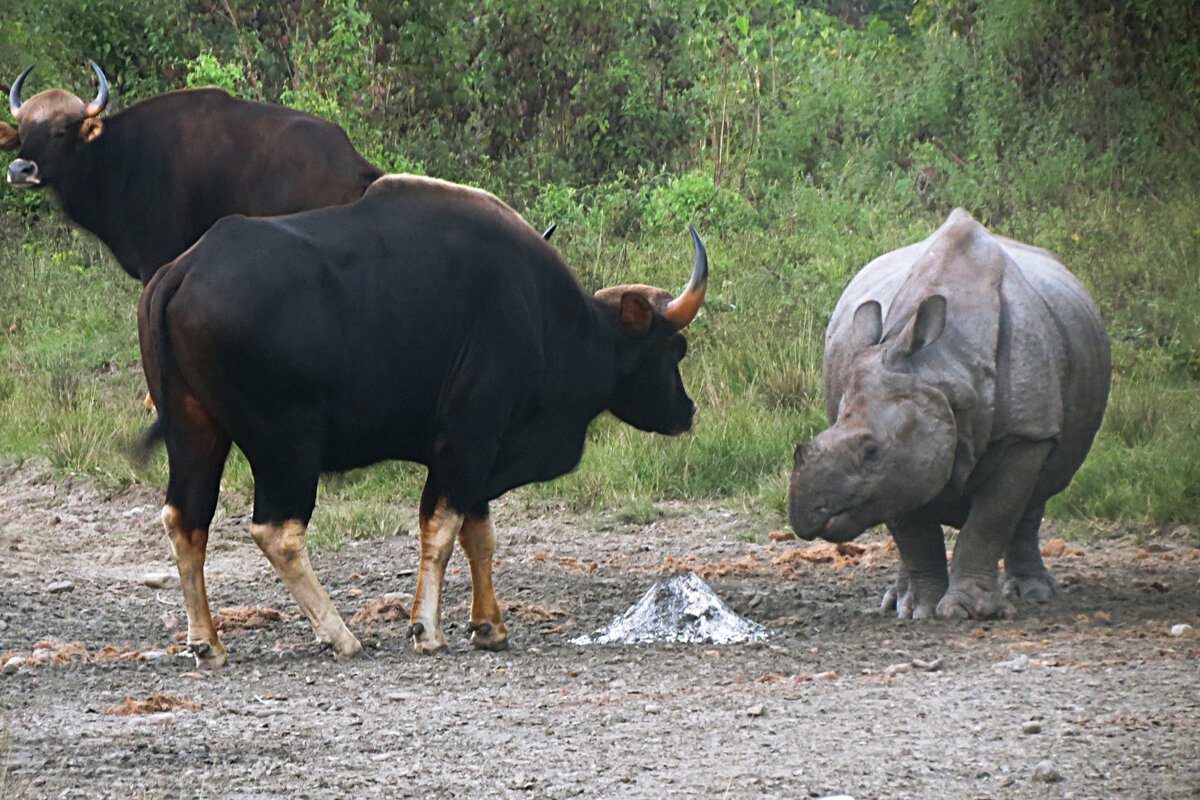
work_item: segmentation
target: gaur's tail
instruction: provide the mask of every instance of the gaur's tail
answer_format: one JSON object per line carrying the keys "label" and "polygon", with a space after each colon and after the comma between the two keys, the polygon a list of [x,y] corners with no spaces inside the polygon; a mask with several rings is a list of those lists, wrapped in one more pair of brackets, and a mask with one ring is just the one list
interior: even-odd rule
{"label": "gaur's tail", "polygon": [[148,284],[140,300],[138,312],[139,339],[144,373],[158,417],[151,427],[141,435],[133,447],[131,457],[136,464],[143,465],[165,439],[169,422],[167,396],[167,384],[173,369],[170,356],[171,352],[166,321],[166,306],[180,286],[185,272],[175,261],[161,268]]}
{"label": "gaur's tail", "polygon": [[135,465],[144,466],[159,446],[165,439],[166,431],[164,421],[160,416],[138,439],[133,446],[130,456]]}

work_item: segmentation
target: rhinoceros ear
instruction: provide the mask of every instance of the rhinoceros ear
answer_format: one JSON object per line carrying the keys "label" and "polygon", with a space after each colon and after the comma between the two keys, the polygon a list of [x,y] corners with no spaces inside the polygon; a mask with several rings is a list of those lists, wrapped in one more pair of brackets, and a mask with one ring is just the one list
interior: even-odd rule
{"label": "rhinoceros ear", "polygon": [[805,463],[808,446],[802,443],[796,446],[794,453],[794,469],[799,469]]}
{"label": "rhinoceros ear", "polygon": [[932,295],[921,302],[914,316],[901,335],[898,348],[908,356],[935,342],[944,330],[946,319],[946,298],[941,295]]}
{"label": "rhinoceros ear", "polygon": [[877,301],[871,300],[860,304],[854,313],[852,331],[854,342],[853,351],[862,350],[879,343],[882,336],[882,316],[881,305]]}

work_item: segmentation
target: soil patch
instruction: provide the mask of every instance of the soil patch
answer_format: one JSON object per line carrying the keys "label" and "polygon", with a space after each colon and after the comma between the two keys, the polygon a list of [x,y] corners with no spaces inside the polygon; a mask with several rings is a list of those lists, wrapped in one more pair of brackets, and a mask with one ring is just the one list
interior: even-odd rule
{"label": "soil patch", "polygon": [[[770,535],[777,520],[712,504],[662,504],[660,517],[648,525],[619,526],[592,516],[529,513],[517,500],[498,506],[496,583],[512,639],[507,653],[475,652],[468,643],[469,575],[458,552],[447,577],[443,616],[451,652],[432,658],[415,656],[404,637],[418,551],[414,537],[399,536],[313,553],[314,567],[371,658],[338,665],[321,646],[249,537],[241,513],[220,516],[209,547],[208,584],[230,655],[226,669],[200,672],[173,639],[186,622],[178,585],[160,590],[142,584],[143,575],[172,568],[158,520],[159,492],[139,487],[112,494],[81,480],[53,480],[26,469],[0,476],[0,657],[37,660],[0,671],[0,788],[16,797],[719,797],[1078,797],[1185,798],[1200,794],[1200,637],[1200,536],[1189,526],[1167,531],[1133,530],[1081,545],[1044,533],[1048,563],[1068,593],[1054,604],[1020,605],[1013,621],[902,622],[875,610],[896,568],[894,547],[877,532],[848,546],[812,545]],[[610,623],[667,573],[696,570],[734,612],[773,629],[769,640],[737,645],[574,645],[569,640]],[[55,581],[71,581],[72,591],[46,591]]]}

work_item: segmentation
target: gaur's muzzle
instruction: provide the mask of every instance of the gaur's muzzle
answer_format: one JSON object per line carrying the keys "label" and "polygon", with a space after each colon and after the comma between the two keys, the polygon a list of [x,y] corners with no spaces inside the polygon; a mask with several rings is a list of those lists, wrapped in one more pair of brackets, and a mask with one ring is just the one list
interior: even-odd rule
{"label": "gaur's muzzle", "polygon": [[9,166],[7,177],[7,183],[16,186],[29,186],[36,185],[41,183],[38,167],[35,162],[24,159],[15,159]]}

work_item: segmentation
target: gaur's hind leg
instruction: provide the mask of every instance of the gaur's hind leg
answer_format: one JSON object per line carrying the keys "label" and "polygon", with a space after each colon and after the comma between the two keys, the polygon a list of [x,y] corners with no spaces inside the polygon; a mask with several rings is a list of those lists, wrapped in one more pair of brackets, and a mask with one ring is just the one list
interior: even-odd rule
{"label": "gaur's hind leg", "polygon": [[1011,617],[1016,611],[1001,593],[998,581],[998,562],[1012,541],[1017,524],[1021,520],[1045,460],[1052,447],[1051,443],[1018,441],[1010,444],[994,466],[991,477],[972,495],[969,515],[957,538],[950,569],[950,586],[937,607],[938,617],[949,618]]}
{"label": "gaur's hind leg", "polygon": [[945,539],[940,524],[930,519],[911,517],[900,519],[888,526],[900,552],[901,561],[895,585],[885,593],[880,610],[895,610],[899,619],[922,619],[934,616],[937,605],[945,593],[948,585]]}
{"label": "gaur's hind leg", "polygon": [[1018,524],[1004,557],[1006,578],[1004,585],[1005,596],[1036,601],[1045,601],[1063,594],[1062,587],[1046,568],[1041,556],[1038,536],[1045,509],[1045,502],[1030,504]]}
{"label": "gaur's hind leg", "polygon": [[346,660],[360,653],[362,648],[358,640],[348,629],[339,613],[314,573],[306,548],[306,528],[315,504],[318,470],[315,466],[305,468],[305,464],[316,464],[316,460],[297,454],[292,458],[278,460],[282,468],[261,468],[255,470],[255,506],[251,535],[311,624],[318,641],[330,645],[337,660]]}
{"label": "gaur's hind leg", "polygon": [[502,650],[508,648],[508,634],[494,590],[492,579],[493,558],[495,549],[495,532],[487,512],[480,514],[467,514],[459,531],[459,541],[469,561],[472,583],[472,597],[470,623],[471,641],[476,648],[488,650]]}
{"label": "gaur's hind leg", "polygon": [[427,482],[421,501],[419,510],[420,554],[417,583],[410,618],[409,634],[417,653],[432,654],[446,649],[447,643],[440,625],[442,585],[446,566],[452,553],[455,538],[463,524],[464,517],[449,507],[444,498],[436,497]]}
{"label": "gaur's hind leg", "polygon": [[210,524],[215,511],[225,459],[230,447],[230,439],[217,428],[203,408],[193,398],[187,397],[173,412],[166,435],[169,469],[169,479],[162,519],[178,569],[188,618],[188,645],[200,667],[220,667],[226,662],[226,651],[217,634],[211,615],[205,582],[204,567]]}

